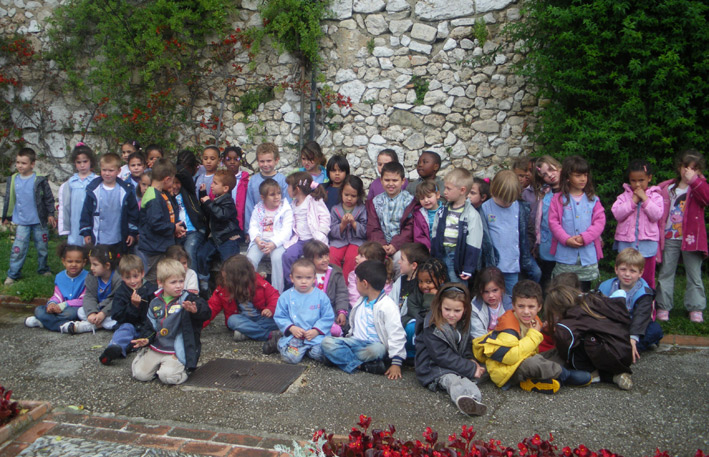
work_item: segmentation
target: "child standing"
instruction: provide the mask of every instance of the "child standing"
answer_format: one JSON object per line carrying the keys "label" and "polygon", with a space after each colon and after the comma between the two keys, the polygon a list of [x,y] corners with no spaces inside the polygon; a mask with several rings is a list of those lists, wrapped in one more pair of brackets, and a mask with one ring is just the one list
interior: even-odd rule
{"label": "child standing", "polygon": [[430,251],[435,217],[441,206],[439,202],[440,196],[437,185],[432,181],[424,181],[416,188],[415,201],[418,201],[418,205],[414,210],[414,241],[423,243]]}
{"label": "child standing", "polygon": [[[384,165],[391,162],[399,163],[398,157],[395,151],[391,149],[384,149],[378,153],[377,160],[377,172],[380,177],[382,176],[382,170]],[[384,187],[380,178],[377,178],[370,184],[367,197],[367,204],[376,196],[384,192]],[[402,182],[401,190],[405,190],[408,184],[408,182],[405,178],[403,184]]]}
{"label": "child standing", "polygon": [[206,239],[207,221],[198,198],[190,188],[192,184],[192,180],[185,171],[176,174],[172,186],[172,195],[177,207],[178,219],[185,229],[185,236],[177,239],[178,244],[181,244],[195,267],[195,269],[201,277],[201,279],[206,286],[208,282],[208,272],[199,272],[199,259],[200,251]]}
{"label": "child standing", "polygon": [[534,171],[534,185],[537,201],[531,208],[530,215],[534,228],[534,237],[531,243],[541,271],[541,279],[540,284],[546,289],[551,278],[553,270],[556,264],[554,256],[551,252],[552,241],[553,237],[549,225],[549,210],[553,196],[560,191],[560,181],[561,163],[549,156],[542,156],[536,160]]}
{"label": "child standing", "polygon": [[305,143],[301,151],[300,157],[302,166],[299,170],[310,174],[313,181],[319,184],[324,184],[329,181],[325,166],[325,157],[322,152],[321,146],[315,141],[312,140]]}
{"label": "child standing", "polygon": [[293,284],[289,281],[291,265],[302,255],[303,245],[312,238],[327,244],[330,227],[330,215],[323,200],[326,194],[325,189],[314,181],[308,172],[295,172],[288,176],[287,180],[288,186],[288,192],[293,201],[293,236],[284,243],[285,252],[283,256],[283,273],[285,280],[285,289],[289,288]]}
{"label": "child standing", "polygon": [[146,163],[146,171],[152,170],[153,167],[156,161],[163,158],[164,156],[162,149],[158,144],[152,144],[147,146],[145,151]]}
{"label": "child standing", "polygon": [[198,296],[183,290],[185,271],[180,262],[170,259],[165,259],[160,261],[157,267],[158,284],[160,288],[149,305],[147,317],[150,325],[146,325],[141,338],[131,341],[135,348],[145,347],[136,357],[132,364],[132,374],[135,379],[146,382],[151,381],[155,375],[165,384],[181,384],[187,380],[188,373],[196,368],[201,350],[200,334],[203,322],[209,318],[210,311],[205,301]]}
{"label": "child standing", "polygon": [[316,272],[315,267],[311,261],[306,259],[299,259],[294,262],[291,275],[292,289],[287,290],[278,300],[274,319],[280,331],[271,332],[269,339],[263,346],[263,353],[268,354],[279,351],[283,360],[289,363],[299,363],[305,355],[317,361],[325,362],[321,344],[324,338],[330,335],[330,331],[335,319],[332,306],[328,297],[322,290],[314,287],[316,279]]}
{"label": "child standing", "polygon": [[535,193],[532,185],[531,168],[533,163],[530,157],[522,156],[515,159],[512,163],[511,168],[517,177],[520,184],[522,200],[526,201],[531,206],[536,200]]}
{"label": "child standing", "polygon": [[[365,241],[358,249],[355,259],[355,267],[367,260],[372,260],[382,262],[385,266],[386,275],[384,289],[384,294],[389,294],[392,289],[393,271],[394,270],[391,259],[387,257],[386,253],[380,243],[373,241]],[[348,290],[349,294],[350,310],[362,299],[356,285],[356,275],[353,269],[347,278]]]}
{"label": "child standing", "polygon": [[484,178],[473,177],[473,184],[470,191],[468,195],[468,199],[471,204],[475,209],[479,211],[482,204],[490,198],[490,182],[489,178]]}
{"label": "child standing", "polygon": [[200,197],[199,193],[202,188],[206,189],[206,193],[210,191],[212,182],[220,162],[220,152],[218,146],[208,146],[203,150],[202,157],[202,167],[198,173],[197,177],[195,179],[195,188],[198,197]]}
{"label": "child standing", "polygon": [[264,255],[271,257],[271,280],[274,286],[281,294],[284,289],[283,269],[283,255],[285,251],[284,244],[291,238],[293,230],[293,212],[288,201],[282,199],[280,186],[275,180],[268,178],[258,187],[262,200],[255,207],[250,220],[249,232],[250,244],[246,255],[256,269]]}
{"label": "child standing", "polygon": [[649,187],[653,175],[651,165],[645,159],[638,159],[630,163],[628,175],[629,183],[623,184],[624,192],[618,196],[612,207],[612,213],[618,222],[615,235],[615,249],[620,252],[627,248],[632,248],[640,251],[645,259],[643,277],[650,287],[655,288],[655,259],[658,250],[660,235],[658,224],[663,212],[663,198],[659,187],[655,186]]}
{"label": "child standing", "polygon": [[[129,183],[135,188],[137,188],[146,169],[146,162],[144,157],[141,152],[137,152],[132,154],[128,157],[128,161],[129,175],[123,180]],[[121,179],[119,175],[119,179]]]}
{"label": "child standing", "polygon": [[70,159],[76,169],[76,173],[59,187],[58,228],[59,235],[68,235],[67,241],[69,245],[84,246],[84,238],[79,234],[81,213],[86,196],[86,188],[97,176],[93,171],[96,164],[96,157],[92,150],[83,143],[78,143],[74,149]]}
{"label": "child standing", "polygon": [[402,326],[398,306],[383,291],[386,279],[386,267],[381,261],[363,261],[355,270],[357,288],[362,298],[356,306],[352,308],[349,318],[350,329],[346,338],[325,337],[322,342],[322,350],[327,359],[349,374],[357,369],[374,374],[383,374],[392,380],[401,378],[401,366],[406,356],[405,345],[405,334]]}
{"label": "child standing", "polygon": [[661,232],[660,245],[662,265],[658,278],[657,288],[658,320],[665,321],[669,320],[669,312],[673,306],[674,280],[678,261],[681,254],[685,268],[687,283],[684,298],[685,307],[689,311],[690,321],[698,323],[703,322],[703,311],[706,306],[706,297],[701,274],[701,266],[703,259],[707,257],[707,238],[704,217],[704,209],[709,203],[709,185],[702,173],[705,166],[704,156],[694,150],[688,150],[679,155],[676,165],[678,177],[659,184],[664,200],[664,212],[659,224]]}
{"label": "child standing", "polygon": [[345,182],[350,175],[350,166],[345,156],[337,154],[333,156],[328,160],[326,169],[329,178],[329,182],[325,186],[327,193],[326,205],[330,211],[336,205],[341,202],[341,192]]}
{"label": "child standing", "polygon": [[342,270],[338,266],[330,264],[330,252],[328,246],[320,241],[310,240],[303,246],[303,257],[308,260],[312,261],[315,267],[315,271],[316,279],[315,286],[319,289],[325,292],[329,299],[335,315],[335,322],[330,330],[333,336],[340,336],[344,333],[343,329],[347,323],[347,317],[349,313],[349,303],[347,286],[345,282]]}
{"label": "child standing", "polygon": [[556,265],[553,272],[553,276],[566,272],[576,273],[581,281],[583,291],[590,291],[591,282],[599,277],[598,261],[603,257],[600,237],[605,226],[606,219],[603,207],[595,193],[588,164],[586,160],[578,156],[570,156],[563,161],[560,179],[561,190],[552,200],[549,210],[549,225],[553,238],[550,252],[555,256]]}
{"label": "child standing", "polygon": [[472,302],[472,310],[470,330],[471,337],[475,339],[495,329],[499,318],[507,311],[512,309],[512,301],[510,296],[506,293],[504,277],[503,273],[496,267],[488,267],[481,271],[476,279],[475,296]]}
{"label": "child standing", "polygon": [[498,173],[493,180],[491,186],[492,198],[481,205],[481,214],[483,221],[483,230],[489,237],[491,246],[485,241],[485,265],[490,266],[498,266],[505,276],[505,290],[512,290],[518,279],[520,273],[524,273],[526,277],[536,281],[540,280],[541,272],[538,266],[532,257],[527,236],[527,226],[529,215],[529,205],[520,199],[520,188],[519,181],[513,172],[509,170],[503,170]]}
{"label": "child standing", "polygon": [[474,360],[472,350],[472,342],[468,328],[470,323],[471,308],[469,294],[466,287],[453,283],[443,285],[433,301],[430,312],[423,318],[418,321],[416,328],[416,376],[421,385],[433,391],[440,389],[445,390],[461,412],[465,414],[478,416],[486,413],[487,407],[481,403],[481,393],[475,382],[485,373],[485,368]]}
{"label": "child standing", "polygon": [[210,193],[215,196],[213,201],[207,193],[205,184],[201,184],[199,190],[204,212],[209,222],[211,237],[204,246],[205,247],[201,255],[204,268],[203,272],[208,270],[209,262],[215,251],[219,252],[222,262],[233,255],[238,254],[240,249],[240,242],[243,238],[243,233],[238,224],[236,207],[231,195],[231,191],[234,187],[236,181],[234,176],[229,170],[220,170],[213,174]]}
{"label": "child standing", "polygon": [[10,257],[9,268],[4,284],[9,286],[18,280],[27,255],[30,240],[32,236],[38,255],[38,273],[47,276],[51,275],[47,262],[48,254],[48,241],[49,235],[48,226],[52,228],[56,227],[56,221],[54,215],[54,198],[46,177],[37,175],[33,170],[35,165],[36,157],[35,151],[30,148],[22,148],[17,154],[15,163],[17,171],[7,182],[7,190],[5,196],[2,221],[4,225],[9,225],[11,221],[17,225],[14,241]]}
{"label": "child standing", "polygon": [[118,178],[124,181],[128,179],[131,174],[128,163],[129,163],[129,157],[133,154],[141,151],[140,145],[136,140],[131,140],[126,142],[121,145],[121,158],[124,163],[121,168],[119,174]]}
{"label": "child standing", "polygon": [[244,214],[249,178],[248,172],[240,170],[240,166],[243,159],[243,152],[240,147],[232,146],[228,146],[222,154],[222,162],[228,171],[234,174],[236,181],[235,185],[231,192],[232,198],[235,202],[239,223],[239,227],[246,231],[248,227],[245,224]]}
{"label": "child standing", "polygon": [[129,254],[123,256],[120,260],[118,269],[122,282],[115,291],[111,308],[111,318],[115,320],[117,324],[116,329],[108,345],[99,358],[100,362],[105,365],[110,365],[113,360],[120,358],[125,358],[132,349],[131,341],[138,337],[147,323],[148,305],[155,296],[157,286],[144,280],[144,266],[142,261],[138,256]]}
{"label": "child standing", "polygon": [[245,256],[235,255],[226,260],[222,265],[217,282],[218,286],[207,303],[211,311],[211,316],[204,324],[205,328],[222,310],[224,313],[225,323],[228,328],[233,331],[233,339],[238,342],[248,339],[263,341],[267,340],[270,333],[278,329],[273,317],[275,312],[279,294],[261,275],[257,274],[253,266]]}
{"label": "child standing", "polygon": [[[329,235],[330,243],[330,257],[333,264],[342,267],[346,282],[350,274],[354,269],[356,256],[358,248],[366,241],[367,215],[364,203],[364,186],[362,180],[358,177],[349,175],[344,180],[340,189],[341,197],[341,203],[337,203],[330,211],[331,226]],[[330,184],[336,181],[331,180]]]}
{"label": "child standing", "polygon": [[93,180],[86,188],[86,198],[83,205],[80,223],[80,233],[84,238],[85,244],[99,244],[111,247],[115,253],[123,253],[134,244],[136,235],[138,235],[138,211],[134,188],[131,184],[117,179],[120,165],[120,159],[116,153],[108,153],[100,158],[101,176]]}
{"label": "child standing", "polygon": [[260,200],[260,194],[259,189],[261,184],[265,179],[270,178],[274,179],[279,185],[281,189],[282,199],[286,200],[288,196],[286,177],[282,174],[276,171],[276,167],[279,161],[279,151],[278,146],[273,143],[263,143],[258,146],[256,150],[257,160],[259,168],[259,173],[254,174],[249,181],[244,213],[244,219],[245,227],[250,226],[250,220],[252,212],[255,206]]}
{"label": "child standing", "polygon": [[444,194],[448,204],[439,211],[434,220],[432,231],[432,255],[445,263],[451,281],[458,282],[467,281],[477,270],[483,235],[483,229],[480,215],[467,200],[467,196],[473,183],[473,178],[470,172],[462,168],[457,168],[448,173],[445,179]]}
{"label": "child standing", "polygon": [[640,252],[631,248],[626,248],[617,255],[615,265],[616,278],[609,279],[600,284],[599,291],[606,296],[614,296],[620,290],[624,292],[626,307],[631,318],[630,331],[630,341],[632,348],[633,364],[640,358],[639,353],[648,349],[654,344],[658,344],[664,335],[660,326],[652,318],[655,294],[653,290],[642,277],[645,260]]}
{"label": "child standing", "polygon": [[78,311],[82,305],[85,292],[85,280],[89,272],[84,269],[86,259],[83,247],[62,243],[57,250],[57,254],[60,258],[65,270],[56,275],[54,294],[48,301],[46,305],[42,305],[35,308],[34,315],[26,318],[25,325],[30,328],[43,327],[51,331],[59,332],[64,325],[77,319]]}
{"label": "child standing", "polygon": [[436,176],[441,166],[441,158],[439,154],[433,151],[423,151],[420,156],[417,165],[417,172],[419,176],[417,180],[410,181],[406,187],[406,189],[410,194],[415,195],[418,185],[424,182],[432,182],[436,185],[438,189],[442,189],[444,184],[442,180]]}

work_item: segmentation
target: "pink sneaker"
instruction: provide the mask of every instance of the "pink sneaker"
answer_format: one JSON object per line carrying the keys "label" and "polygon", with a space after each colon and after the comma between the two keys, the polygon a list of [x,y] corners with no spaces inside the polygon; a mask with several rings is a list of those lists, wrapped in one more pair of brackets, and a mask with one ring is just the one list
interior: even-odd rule
{"label": "pink sneaker", "polygon": [[693,311],[689,313],[689,315],[690,321],[696,323],[703,323],[704,321],[703,316],[703,312],[701,311]]}
{"label": "pink sneaker", "polygon": [[669,311],[667,310],[658,309],[656,313],[656,320],[659,321],[665,321],[665,322],[669,320]]}

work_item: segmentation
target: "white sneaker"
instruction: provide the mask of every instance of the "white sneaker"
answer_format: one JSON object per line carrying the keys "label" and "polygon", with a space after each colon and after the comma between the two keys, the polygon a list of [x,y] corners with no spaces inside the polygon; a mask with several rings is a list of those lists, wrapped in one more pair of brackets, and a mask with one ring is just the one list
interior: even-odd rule
{"label": "white sneaker", "polygon": [[467,415],[474,416],[480,416],[486,414],[487,407],[479,401],[471,396],[460,396],[456,401],[456,405],[460,411]]}
{"label": "white sneaker", "polygon": [[235,330],[233,334],[233,339],[235,342],[244,341],[248,339],[248,337],[239,331],[237,330]]}
{"label": "white sneaker", "polygon": [[60,326],[60,333],[67,333],[72,335],[80,333],[84,333],[91,332],[95,333],[96,327],[88,321],[75,321],[71,322],[68,322]]}
{"label": "white sneaker", "polygon": [[7,277],[4,282],[4,285],[7,286],[11,285],[15,283],[15,280],[9,277]]}
{"label": "white sneaker", "polygon": [[622,390],[628,390],[632,389],[633,385],[632,379],[630,373],[623,373],[618,375],[613,376],[612,381]]}
{"label": "white sneaker", "polygon": [[60,333],[74,334],[73,330],[74,322],[69,321],[63,324],[59,327]]}
{"label": "white sneaker", "polygon": [[41,322],[34,316],[30,316],[25,319],[25,326],[31,328],[42,328],[43,326]]}

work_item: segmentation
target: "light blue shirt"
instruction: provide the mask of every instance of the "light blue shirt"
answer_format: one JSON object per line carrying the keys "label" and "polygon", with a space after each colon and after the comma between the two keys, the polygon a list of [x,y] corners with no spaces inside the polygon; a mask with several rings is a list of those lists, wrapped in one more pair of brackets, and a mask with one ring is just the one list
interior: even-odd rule
{"label": "light blue shirt", "polygon": [[15,224],[26,226],[34,225],[40,223],[35,202],[34,187],[36,177],[35,173],[28,177],[23,177],[18,173],[15,179],[15,206],[13,211],[12,220]]}
{"label": "light blue shirt", "polygon": [[178,205],[179,210],[179,214],[178,219],[185,223],[185,227],[187,232],[191,232],[196,230],[189,217],[186,211],[184,204],[183,198],[181,194],[175,195],[175,199]]}
{"label": "light blue shirt", "polygon": [[369,301],[366,297],[362,297],[363,302],[355,318],[353,333],[354,338],[362,341],[373,342],[380,342],[379,338],[376,332],[376,327],[374,321],[373,307],[379,297],[376,299]]}
{"label": "light blue shirt", "polygon": [[509,207],[505,208],[500,206],[491,198],[484,202],[482,206],[482,212],[488,224],[491,239],[492,243],[498,251],[500,257],[497,267],[504,273],[516,273],[520,272],[519,232],[519,202],[515,201]]}
{"label": "light blue shirt", "polygon": [[98,176],[92,173],[82,180],[77,173],[69,179],[67,184],[70,189],[70,231],[67,242],[71,245],[84,246],[84,237],[79,234],[81,214],[86,196],[86,187]]}
{"label": "light blue shirt", "polygon": [[111,189],[107,189],[102,183],[99,189],[97,207],[99,223],[98,227],[96,244],[104,244],[109,245],[121,242],[121,220],[122,206],[120,197],[121,193],[118,184]]}

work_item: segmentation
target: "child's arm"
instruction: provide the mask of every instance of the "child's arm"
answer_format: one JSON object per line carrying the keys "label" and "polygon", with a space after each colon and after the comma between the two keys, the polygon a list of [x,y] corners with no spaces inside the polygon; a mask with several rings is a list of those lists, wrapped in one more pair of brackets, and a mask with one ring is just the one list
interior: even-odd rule
{"label": "child's arm", "polygon": [[383,245],[387,244],[386,239],[382,230],[379,219],[377,214],[372,200],[368,200],[366,207],[367,207],[367,239],[372,241],[376,241]]}
{"label": "child's arm", "polygon": [[65,206],[66,202],[64,202],[64,193],[69,181],[65,181],[60,187],[58,191],[58,201],[57,218],[57,222],[58,234],[62,236],[66,236],[70,234],[70,227],[67,226],[71,223],[66,221],[64,217]]}
{"label": "child's arm", "polygon": [[131,247],[134,243],[139,233],[139,224],[140,210],[138,207],[137,201],[135,197],[135,189],[131,186],[133,192],[126,197],[126,210],[128,221],[128,235],[125,241],[127,246]]}
{"label": "child's arm", "polygon": [[306,337],[310,336],[309,340],[320,334],[325,335],[329,335],[332,326],[335,320],[335,316],[331,302],[325,293],[322,292],[320,302],[320,313],[316,322],[314,322],[310,330],[316,330],[317,334],[306,334]]}
{"label": "child's arm", "polygon": [[592,222],[588,229],[580,234],[583,239],[583,244],[587,245],[592,243],[602,235],[606,221],[606,217],[603,206],[601,204],[599,199],[594,206],[592,216]]}
{"label": "child's arm", "polygon": [[396,251],[400,250],[402,245],[413,241],[413,231],[414,221],[412,207],[414,205],[414,201],[412,201],[402,215],[403,221],[403,225],[400,225],[400,233],[393,236],[390,243]]}
{"label": "child's arm", "polygon": [[41,192],[43,196],[43,200],[42,203],[47,211],[48,217],[48,225],[55,229],[57,225],[55,217],[55,200],[48,181],[46,179],[42,179],[39,184],[41,188]]}
{"label": "child's arm", "polygon": [[562,225],[563,201],[562,202],[563,195],[559,193],[552,197],[552,201],[549,208],[549,214],[548,218],[550,231],[555,239],[560,243],[567,246],[567,242],[571,237],[565,230]]}
{"label": "child's arm", "polygon": [[658,191],[650,192],[647,198],[641,205],[641,210],[645,213],[647,217],[650,222],[657,223],[662,217],[664,208],[662,194]]}
{"label": "child's arm", "polygon": [[7,179],[6,186],[6,191],[5,196],[3,202],[2,222],[5,226],[11,222],[8,217],[10,196],[11,192],[11,188],[13,181],[13,176]]}
{"label": "child's arm", "polygon": [[331,302],[334,298],[334,311],[336,315],[335,318],[340,327],[346,323],[349,310],[349,296],[348,289],[342,274],[338,274],[336,275],[331,275],[330,281],[335,281],[336,287],[334,297],[331,297]]}
{"label": "child's arm", "polygon": [[96,204],[95,196],[92,191],[87,190],[82,209],[80,219],[80,235],[89,240],[85,244],[90,244],[93,239],[93,215]]}
{"label": "child's arm", "polygon": [[354,230],[353,238],[361,240],[367,240],[367,225],[368,217],[366,209],[362,205],[356,207],[353,213],[359,208],[361,208],[355,219],[356,226]]}
{"label": "child's arm", "polygon": [[387,378],[392,380],[401,378],[401,366],[406,357],[405,342],[406,344],[406,335],[403,327],[401,321],[398,305],[392,301],[387,297],[380,299],[387,302],[382,304],[382,312],[387,341],[388,356],[392,360],[392,364],[385,374]]}
{"label": "child's arm", "polygon": [[694,173],[691,179],[688,179],[689,185],[692,191],[692,198],[698,202],[702,207],[709,205],[709,184],[704,176],[698,173],[691,169],[687,169]]}
{"label": "child's arm", "polygon": [[251,240],[255,242],[260,239],[261,233],[260,220],[255,217],[251,217],[249,221],[248,234]]}
{"label": "child's arm", "polygon": [[342,216],[338,207],[340,205],[335,205],[330,212],[330,218],[331,222],[330,231],[329,237],[333,240],[338,240],[343,239],[343,234],[347,229],[348,225],[343,225]]}
{"label": "child's arm", "polygon": [[443,369],[450,370],[463,377],[470,379],[474,379],[478,368],[478,364],[472,360],[473,356],[471,349],[472,343],[469,336],[463,336],[469,343],[463,346],[467,348],[466,354],[460,354],[453,350],[444,340],[439,337],[434,335],[435,326],[432,325],[424,329],[421,333],[416,336],[418,342],[420,337],[427,349],[428,353],[435,365]]}
{"label": "child's arm", "polygon": [[94,314],[99,312],[98,293],[98,285],[97,278],[90,274],[86,276],[85,287],[85,294],[82,306],[87,316]]}
{"label": "child's arm", "polygon": [[463,261],[463,269],[462,273],[469,277],[473,275],[477,269],[482,245],[483,229],[481,217],[477,211],[473,209],[469,214],[469,216],[467,223],[467,236],[465,239],[465,255]]}
{"label": "child's arm", "polygon": [[281,246],[292,237],[293,231],[294,220],[292,208],[288,202],[285,201],[281,204],[288,205],[283,214],[283,218],[282,225],[280,230],[276,230],[274,221],[274,230],[273,237],[270,241],[277,247]]}
{"label": "child's arm", "polygon": [[[261,315],[265,317],[272,317],[275,313],[276,308],[279,297],[278,291],[267,281],[263,277],[257,273],[256,278],[256,286],[257,290],[260,290],[264,293],[258,297],[263,297],[262,302],[264,303],[255,303],[253,304],[263,308]],[[256,300],[256,293],[253,298]]]}
{"label": "child's arm", "polygon": [[124,283],[122,283],[115,292],[113,299],[111,317],[119,323],[126,323],[129,309],[134,308],[132,301],[133,290]]}
{"label": "child's arm", "polygon": [[[231,300],[227,295],[226,291],[219,285],[208,301],[208,306],[212,315],[204,322],[203,327],[205,327],[210,324],[213,319],[224,309],[227,302]],[[235,308],[238,310],[238,307]]]}
{"label": "child's arm", "polygon": [[188,308],[184,306],[187,300],[183,303],[183,307],[190,312],[190,316],[193,323],[193,328],[198,328],[203,327],[204,322],[210,318],[211,311],[205,300],[197,295],[193,294],[188,294],[189,303]]}
{"label": "child's arm", "polygon": [[[537,348],[543,339],[542,333],[534,328],[530,328],[524,338],[519,339],[515,336],[504,332],[493,332],[490,338],[487,339],[484,344],[484,349],[486,357],[497,361],[506,365],[514,365],[529,357],[534,354]],[[494,338],[491,337],[496,334]]]}
{"label": "child's arm", "polygon": [[317,220],[317,226],[312,234],[314,239],[316,239],[328,245],[329,241],[328,237],[330,229],[330,213],[324,201],[322,200],[314,201],[314,209]]}
{"label": "child's arm", "polygon": [[347,285],[349,300],[350,309],[352,309],[357,303],[361,297],[356,287],[356,276],[353,270],[349,275],[348,280],[348,285]]}
{"label": "child's arm", "polygon": [[290,328],[294,326],[289,316],[289,301],[287,295],[281,295],[278,300],[275,313],[273,317],[276,324],[281,332],[285,335],[287,335],[290,329]]}
{"label": "child's arm", "polygon": [[629,217],[635,214],[637,205],[635,203],[632,198],[632,191],[627,191],[627,190],[619,195],[616,200],[612,206],[611,210],[613,215],[618,222],[621,222],[625,220]]}

